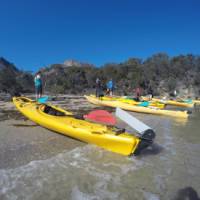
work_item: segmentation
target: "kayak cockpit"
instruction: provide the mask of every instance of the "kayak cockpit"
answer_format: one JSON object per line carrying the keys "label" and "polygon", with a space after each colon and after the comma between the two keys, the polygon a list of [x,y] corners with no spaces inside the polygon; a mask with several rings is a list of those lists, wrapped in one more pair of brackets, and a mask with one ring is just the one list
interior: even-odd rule
{"label": "kayak cockpit", "polygon": [[44,104],[40,106],[40,110],[46,114],[56,116],[67,116],[67,114],[66,113],[59,110],[51,106],[47,105],[44,105]]}

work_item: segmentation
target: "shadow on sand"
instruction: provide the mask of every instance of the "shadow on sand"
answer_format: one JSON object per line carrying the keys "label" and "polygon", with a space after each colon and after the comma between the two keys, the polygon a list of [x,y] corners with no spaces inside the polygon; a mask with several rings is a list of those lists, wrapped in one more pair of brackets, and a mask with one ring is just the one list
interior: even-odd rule
{"label": "shadow on sand", "polygon": [[3,121],[11,119],[19,120],[23,120],[27,121],[27,118],[20,113],[20,112],[13,110],[3,110],[1,111],[2,115],[0,117],[0,121]]}
{"label": "shadow on sand", "polygon": [[40,125],[34,124],[30,125],[26,124],[12,124],[13,126],[18,127],[36,127]]}

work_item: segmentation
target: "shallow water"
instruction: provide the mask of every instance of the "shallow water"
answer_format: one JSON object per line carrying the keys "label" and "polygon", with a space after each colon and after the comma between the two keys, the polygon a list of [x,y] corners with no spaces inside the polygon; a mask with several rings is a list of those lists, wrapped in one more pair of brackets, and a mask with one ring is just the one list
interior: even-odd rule
{"label": "shallow water", "polygon": [[[100,149],[94,145],[89,145],[81,142],[52,132],[37,126],[29,121],[13,120],[8,120],[4,122],[0,122],[0,127],[6,124],[6,127],[0,135],[0,139],[4,142],[0,144],[1,155],[0,168],[0,200],[22,199],[35,200],[43,199],[54,200],[70,199],[75,200],[100,200],[104,199],[141,200],[178,200],[188,196],[188,199],[197,199],[200,192],[200,178],[199,174],[200,164],[200,132],[199,130],[200,112],[197,107],[189,121],[182,121],[166,117],[131,113],[153,128],[157,134],[155,142],[152,147],[147,149],[138,157],[126,157]],[[125,125],[121,121],[119,125]],[[127,125],[126,129],[131,129]]]}

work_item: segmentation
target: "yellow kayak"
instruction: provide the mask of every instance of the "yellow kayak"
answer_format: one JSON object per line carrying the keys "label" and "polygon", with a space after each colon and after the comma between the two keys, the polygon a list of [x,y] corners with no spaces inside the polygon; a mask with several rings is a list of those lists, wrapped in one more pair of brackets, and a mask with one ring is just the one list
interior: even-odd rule
{"label": "yellow kayak", "polygon": [[101,98],[97,98],[92,96],[86,96],[85,94],[85,98],[90,102],[97,105],[104,106],[114,107],[114,108],[118,107],[122,109],[136,112],[152,114],[160,115],[164,115],[174,117],[184,118],[188,118],[188,112],[186,111],[182,111],[164,110],[158,109],[146,107],[136,106],[121,102],[117,101],[112,101],[102,100]]}
{"label": "yellow kayak", "polygon": [[155,133],[144,133],[140,138],[135,135],[128,133],[124,130],[113,127],[100,124],[89,122],[82,119],[76,119],[71,112],[69,112],[55,106],[48,104],[41,104],[28,98],[24,97],[14,97],[13,102],[19,111],[28,118],[38,124],[46,128],[59,133],[72,137],[85,142],[95,144],[101,147],[110,151],[124,155],[128,155],[133,154],[138,155],[141,151],[143,149],[152,144],[152,140],[155,136]]}
{"label": "yellow kayak", "polygon": [[[188,102],[173,100],[164,100],[156,98],[152,98],[151,101],[155,102],[164,103],[168,105],[170,105],[182,107],[193,108],[194,106],[194,102],[188,103]],[[142,96],[143,100],[147,100],[149,98],[143,97]]]}
{"label": "yellow kayak", "polygon": [[[111,101],[117,101],[125,103],[132,105],[146,107],[153,107],[157,108],[162,109],[166,106],[164,105],[166,104],[157,102],[143,101],[145,102],[139,101],[140,102],[133,100],[135,99],[130,99],[122,97],[114,97],[105,96],[101,97],[102,100]],[[91,97],[95,97],[94,95],[90,95]]]}
{"label": "yellow kayak", "polygon": [[164,103],[154,102],[147,101],[141,102],[143,101],[138,102],[132,99],[121,99],[123,98],[119,99],[119,101],[133,105],[138,106],[149,107],[153,107],[157,108],[162,109],[166,106],[165,105]]}
{"label": "yellow kayak", "polygon": [[194,100],[192,101],[196,104],[200,104],[200,100]]}

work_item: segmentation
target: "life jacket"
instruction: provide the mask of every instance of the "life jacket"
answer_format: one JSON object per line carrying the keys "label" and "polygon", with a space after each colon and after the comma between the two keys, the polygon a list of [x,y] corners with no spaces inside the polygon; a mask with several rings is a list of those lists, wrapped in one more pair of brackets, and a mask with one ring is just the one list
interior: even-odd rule
{"label": "life jacket", "polygon": [[42,85],[42,81],[39,75],[39,78],[37,75],[34,80],[35,86],[36,87],[40,87]]}

